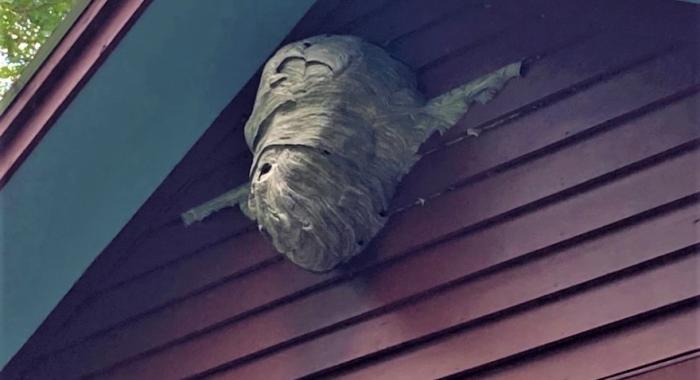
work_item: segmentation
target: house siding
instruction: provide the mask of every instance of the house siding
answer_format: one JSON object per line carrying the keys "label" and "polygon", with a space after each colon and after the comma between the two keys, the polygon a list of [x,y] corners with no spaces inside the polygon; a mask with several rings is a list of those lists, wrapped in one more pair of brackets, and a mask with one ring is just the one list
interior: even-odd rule
{"label": "house siding", "polygon": [[[282,259],[251,223],[234,208],[218,212],[203,222],[185,229],[178,214],[247,180],[250,158],[241,131],[254,99],[257,77],[250,81],[72,290],[6,370],[6,378],[57,378],[138,379],[199,377],[229,379],[281,379],[306,377],[411,379],[438,378],[520,379],[663,378],[669,373],[692,379],[700,346],[698,327],[700,211],[700,158],[698,5],[660,0],[574,1],[537,0],[353,1],[320,0],[289,35],[289,41],[320,33],[354,33],[382,46],[417,70],[421,90],[432,97],[513,61],[525,60],[526,76],[511,82],[493,102],[473,108],[451,131],[430,139],[422,148],[423,158],[404,180],[393,203],[391,221],[362,255],[345,267],[326,274],[311,274]],[[468,137],[467,128],[487,129],[479,138]]]}

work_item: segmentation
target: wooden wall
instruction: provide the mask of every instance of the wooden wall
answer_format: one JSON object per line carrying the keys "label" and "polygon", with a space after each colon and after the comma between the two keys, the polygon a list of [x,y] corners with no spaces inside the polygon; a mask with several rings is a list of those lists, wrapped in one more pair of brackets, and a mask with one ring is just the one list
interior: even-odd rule
{"label": "wooden wall", "polygon": [[[345,267],[328,274],[310,274],[283,260],[238,211],[229,208],[188,229],[179,224],[178,214],[246,180],[250,157],[243,140],[242,126],[252,106],[256,77],[232,102],[107,249],[99,257],[4,371],[6,379],[25,378],[169,379],[174,378],[269,379],[308,378],[417,379],[449,377],[491,379],[623,379],[690,378],[697,373],[700,344],[699,320],[700,160],[699,6],[666,0],[387,0],[320,0],[290,34],[288,41],[320,33],[353,33],[381,45],[416,69],[425,94],[431,97],[513,61],[524,59],[528,70],[491,103],[474,108],[453,130],[426,143],[423,158],[401,186],[389,224],[363,255]],[[467,127],[490,128],[477,139],[466,135]]]}

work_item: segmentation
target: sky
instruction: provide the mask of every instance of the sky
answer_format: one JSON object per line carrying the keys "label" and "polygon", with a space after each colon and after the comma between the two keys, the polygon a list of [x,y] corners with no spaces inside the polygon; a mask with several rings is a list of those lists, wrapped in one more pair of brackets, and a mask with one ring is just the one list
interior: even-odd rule
{"label": "sky", "polygon": [[[11,85],[12,81],[8,79],[4,78],[0,78],[0,89],[8,88]],[[0,67],[4,67],[7,63],[6,58],[4,53],[0,51]],[[0,93],[2,93],[1,89]]]}

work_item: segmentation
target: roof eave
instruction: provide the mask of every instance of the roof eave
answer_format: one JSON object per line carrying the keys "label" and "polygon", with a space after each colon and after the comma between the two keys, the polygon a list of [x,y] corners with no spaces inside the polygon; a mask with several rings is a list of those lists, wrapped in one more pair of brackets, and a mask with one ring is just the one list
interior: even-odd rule
{"label": "roof eave", "polygon": [[119,1],[97,0],[80,0],[76,6],[65,18],[54,33],[0,104],[0,184],[2,188],[52,124],[110,53],[144,10],[151,0],[125,0]]}

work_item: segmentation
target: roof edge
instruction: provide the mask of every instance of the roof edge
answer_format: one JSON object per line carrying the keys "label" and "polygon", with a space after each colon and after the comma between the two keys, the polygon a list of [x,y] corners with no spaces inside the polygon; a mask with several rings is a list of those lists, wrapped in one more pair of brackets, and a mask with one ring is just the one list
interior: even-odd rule
{"label": "roof edge", "polygon": [[40,57],[32,61],[20,79],[20,83],[14,88],[14,94],[0,104],[0,109],[5,108],[0,115],[0,188],[4,187],[12,175],[61,113],[104,61],[152,0],[123,0],[119,1],[99,0],[82,0],[74,10],[70,12],[59,26],[60,30],[51,37],[44,49],[39,51]]}
{"label": "roof edge", "polygon": [[0,117],[2,117],[3,113],[10,107],[17,96],[27,85],[31,80],[36,72],[40,69],[63,38],[72,28],[76,22],[93,0],[78,0],[75,5],[65,16],[45,42],[41,45],[33,59],[27,65],[23,70],[19,78],[13,83],[9,89],[0,100]]}

